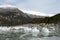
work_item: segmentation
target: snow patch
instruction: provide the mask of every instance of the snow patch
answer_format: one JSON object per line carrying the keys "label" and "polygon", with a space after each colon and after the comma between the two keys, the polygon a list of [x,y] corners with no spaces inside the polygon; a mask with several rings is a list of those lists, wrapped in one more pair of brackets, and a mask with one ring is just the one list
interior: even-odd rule
{"label": "snow patch", "polygon": [[10,5],[0,5],[0,8],[16,8],[16,6]]}
{"label": "snow patch", "polygon": [[44,13],[31,10],[21,10],[25,13],[32,14],[33,15],[44,16],[50,16],[48,17],[53,16],[54,16],[54,14]]}

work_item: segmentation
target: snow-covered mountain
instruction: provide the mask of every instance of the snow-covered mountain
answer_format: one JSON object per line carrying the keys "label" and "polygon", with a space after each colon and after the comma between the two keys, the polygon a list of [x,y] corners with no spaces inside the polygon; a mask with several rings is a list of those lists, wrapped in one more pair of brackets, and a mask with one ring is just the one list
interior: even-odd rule
{"label": "snow-covered mountain", "polygon": [[[10,5],[0,5],[0,12],[4,12],[3,13],[10,11],[10,12],[18,12],[19,11],[24,13],[22,14],[24,17],[28,17],[28,16],[32,18],[41,18],[45,17],[43,13],[43,15],[33,15],[34,13],[38,14],[38,12],[33,12],[33,14],[31,10],[30,13],[28,10],[27,12],[24,10],[22,10],[14,6]],[[17,13],[17,14],[18,14],[19,13]],[[20,12],[20,14],[21,14],[21,13]]]}
{"label": "snow-covered mountain", "polygon": [[40,16],[45,17],[43,16],[50,17],[56,15],[54,14],[44,13],[31,10],[21,10],[25,13],[27,13],[33,15]]}
{"label": "snow-covered mountain", "polygon": [[0,8],[18,8],[16,6],[8,5],[0,5]]}
{"label": "snow-covered mountain", "polygon": [[[20,9],[15,6],[9,5],[0,5],[0,11],[4,10],[2,11],[5,12],[8,10],[8,11],[12,11],[14,8],[14,11],[18,11],[18,9],[28,15],[29,17],[34,18],[41,18],[49,16],[48,17],[55,15],[54,14],[44,13],[31,10],[26,10]],[[6,11],[6,9],[7,9],[7,10]]]}

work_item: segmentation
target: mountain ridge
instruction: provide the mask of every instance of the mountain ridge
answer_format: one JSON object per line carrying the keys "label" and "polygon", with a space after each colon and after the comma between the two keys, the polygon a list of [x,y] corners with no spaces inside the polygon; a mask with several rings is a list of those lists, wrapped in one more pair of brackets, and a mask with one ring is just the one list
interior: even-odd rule
{"label": "mountain ridge", "polygon": [[38,24],[41,23],[45,23],[50,24],[51,23],[58,24],[59,23],[60,25],[60,13],[57,14],[51,17],[39,18],[35,18],[30,21],[29,22],[29,23],[33,23],[34,25],[34,23]]}
{"label": "mountain ridge", "polygon": [[[14,26],[18,25],[27,24],[31,23],[34,24],[47,23],[55,23],[60,22],[60,20],[59,22],[60,18],[59,19],[60,16],[60,12],[58,17],[58,14],[55,15],[50,17],[43,16],[39,16],[30,14],[25,13],[21,10],[17,8],[10,8],[12,7],[5,8],[1,7],[3,8],[0,8],[0,26]],[[57,20],[56,21],[56,19],[57,19]],[[52,20],[53,20],[53,21],[52,22]]]}

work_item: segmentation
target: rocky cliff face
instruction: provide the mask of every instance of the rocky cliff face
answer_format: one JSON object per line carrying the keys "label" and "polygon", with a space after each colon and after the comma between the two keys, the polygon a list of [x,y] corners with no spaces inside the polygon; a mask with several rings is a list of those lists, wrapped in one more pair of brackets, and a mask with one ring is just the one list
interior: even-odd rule
{"label": "rocky cliff face", "polygon": [[6,8],[0,8],[0,25],[9,25],[7,26],[12,25],[17,25],[25,23],[26,21],[31,19],[28,15],[23,13],[22,11],[17,8],[8,7]]}

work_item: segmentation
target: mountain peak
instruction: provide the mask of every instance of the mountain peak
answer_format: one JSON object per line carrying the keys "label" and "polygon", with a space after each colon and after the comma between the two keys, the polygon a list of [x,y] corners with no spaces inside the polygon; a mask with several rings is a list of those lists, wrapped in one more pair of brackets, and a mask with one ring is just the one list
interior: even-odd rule
{"label": "mountain peak", "polygon": [[0,8],[16,8],[16,6],[10,5],[0,5]]}
{"label": "mountain peak", "polygon": [[7,11],[12,12],[18,12],[19,9],[15,6],[11,5],[0,5],[0,12],[9,12]]}

